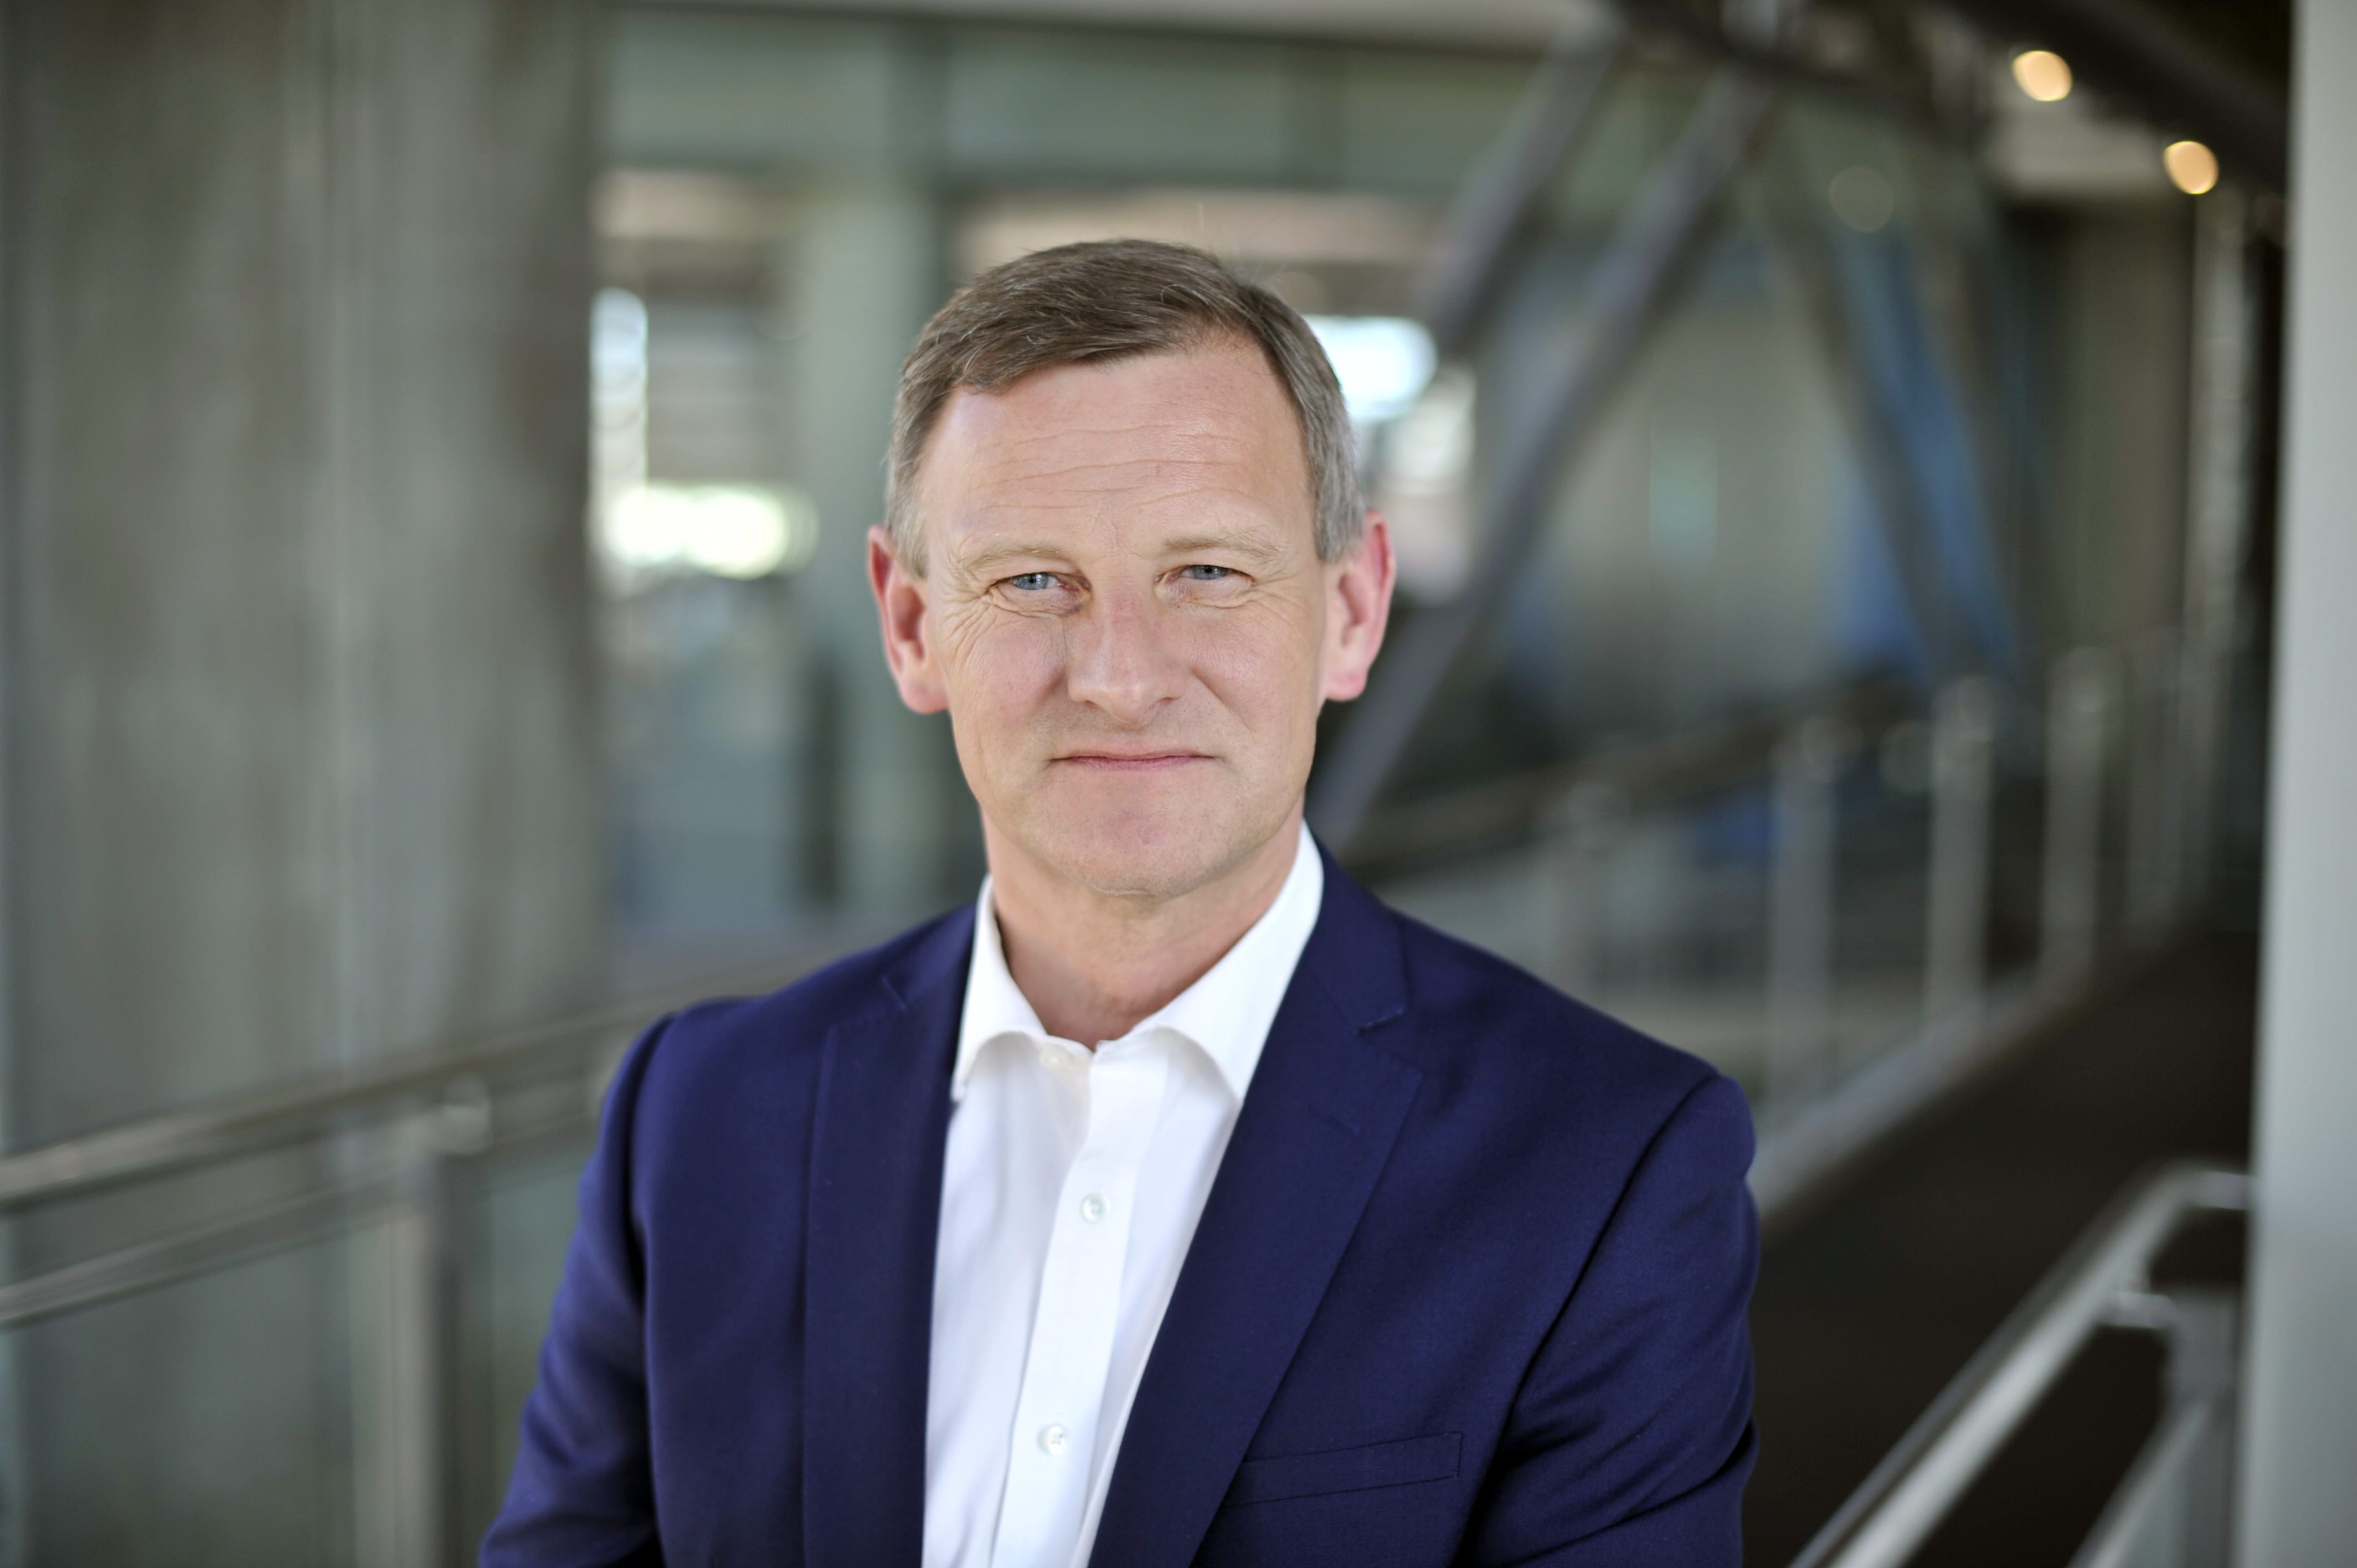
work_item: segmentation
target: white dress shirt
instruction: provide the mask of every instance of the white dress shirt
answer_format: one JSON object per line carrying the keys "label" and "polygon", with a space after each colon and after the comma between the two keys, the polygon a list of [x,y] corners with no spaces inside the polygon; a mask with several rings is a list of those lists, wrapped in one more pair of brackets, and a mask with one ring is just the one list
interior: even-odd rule
{"label": "white dress shirt", "polygon": [[1049,1036],[1008,972],[987,879],[977,901],[975,936],[953,1075],[938,1239],[929,1383],[923,1553],[924,1568],[1085,1568],[1135,1390],[1273,1021],[1321,907],[1323,866],[1305,828],[1288,876],[1272,907],[1209,972],[1167,1006],[1097,1049]]}

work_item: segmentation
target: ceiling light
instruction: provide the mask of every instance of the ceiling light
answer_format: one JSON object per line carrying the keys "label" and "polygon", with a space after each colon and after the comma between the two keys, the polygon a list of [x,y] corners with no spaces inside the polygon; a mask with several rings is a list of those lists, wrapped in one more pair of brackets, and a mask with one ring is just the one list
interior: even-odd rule
{"label": "ceiling light", "polygon": [[2180,140],[2168,145],[2163,153],[2164,165],[2171,181],[2185,194],[2199,196],[2210,191],[2218,182],[2220,171],[2216,156],[2203,143],[2191,140]]}
{"label": "ceiling light", "polygon": [[2014,79],[2025,95],[2039,102],[2055,102],[2066,98],[2072,89],[2073,80],[2070,67],[2061,56],[2050,50],[2034,48],[2018,52],[2011,61]]}

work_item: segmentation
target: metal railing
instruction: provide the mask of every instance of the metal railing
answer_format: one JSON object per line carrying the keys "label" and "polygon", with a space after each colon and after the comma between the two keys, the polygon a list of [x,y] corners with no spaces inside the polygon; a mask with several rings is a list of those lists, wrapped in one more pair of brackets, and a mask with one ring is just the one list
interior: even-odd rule
{"label": "metal railing", "polygon": [[[2083,648],[2054,661],[2036,734],[2016,723],[2021,697],[1978,675],[1947,682],[1928,705],[1890,683],[1867,681],[1761,714],[1384,807],[1366,816],[1347,864],[1410,904],[1418,879],[1458,863],[1495,867],[1491,911],[1531,906],[1513,931],[1465,929],[1559,983],[1609,1008],[1631,1004],[1613,993],[1606,954],[1621,938],[1608,896],[1616,846],[1641,839],[1643,824],[1750,791],[1764,797],[1770,844],[1757,910],[1764,930],[1757,976],[1726,976],[1724,1013],[1757,1008],[1723,1061],[1754,1091],[1762,1140],[1751,1183],[1763,1215],[1772,1222],[1856,1155],[2073,1006],[2168,936],[2200,896],[2204,869],[2187,854],[2188,808],[2216,759],[2187,744],[2169,682],[2126,679],[2131,660],[2112,650]],[[1902,918],[1921,919],[1921,954],[1870,976],[1874,997],[1851,993],[1837,948],[1862,890],[1843,861],[1856,786],[1900,752],[1918,758],[1921,847],[1871,868],[1884,896],[1921,880]],[[2035,950],[2010,967],[1989,943],[1996,924],[2035,933]],[[2157,634],[2133,662],[2158,667],[2170,657],[2169,633]],[[2001,869],[2022,894],[1999,921],[1994,900]],[[2000,804],[2025,805],[2034,789],[2038,816],[2013,810],[2000,843]]]}
{"label": "metal railing", "polygon": [[[468,1125],[486,1113],[483,1101],[592,1070],[597,1092],[553,1114],[567,1124],[593,1116],[604,1079],[630,1037],[665,1012],[715,995],[759,993],[791,982],[851,944],[834,942],[774,962],[647,991],[572,1013],[450,1040],[349,1070],[309,1076],[223,1095],[0,1158],[0,1214],[66,1200],[270,1151],[364,1123],[424,1113]],[[486,1132],[487,1148],[512,1142],[524,1129],[500,1124]],[[553,1112],[536,1106],[529,1130],[537,1133]]]}
{"label": "metal railing", "polygon": [[1813,725],[1852,735],[1878,733],[1915,714],[1914,700],[1893,682],[1869,678],[1753,714],[1674,735],[1602,749],[1565,762],[1383,806],[1369,813],[1353,844],[1337,850],[1353,874],[1372,882],[1494,848],[1520,845],[1560,824],[1570,801],[1608,799],[1624,809],[1643,807],[1700,794],[1759,776],[1770,766],[1791,736]]}
{"label": "metal railing", "polygon": [[2248,1176],[2216,1165],[2179,1163],[2136,1184],[2102,1216],[1953,1380],[1795,1561],[1792,1568],[1899,1568],[1924,1543],[2099,1327],[2110,1326],[2158,1332],[2168,1348],[2169,1403],[2163,1420],[2074,1562],[2074,1568],[2125,1563],[2136,1544],[2166,1525],[2185,1568],[2225,1563],[2236,1310],[2234,1294],[2209,1289],[2155,1290],[2148,1276],[2155,1259],[2188,1219],[2205,1212],[2247,1212],[2253,1201]]}
{"label": "metal railing", "polygon": [[[671,987],[341,1072],[234,1093],[0,1159],[0,1219],[136,1187],[173,1195],[161,1211],[205,1216],[94,1254],[44,1267],[0,1284],[0,1330],[11,1330],[371,1226],[380,1246],[382,1294],[370,1315],[372,1359],[384,1371],[369,1447],[378,1457],[385,1531],[370,1560],[413,1568],[471,1561],[464,1450],[466,1337],[475,1282],[468,1245],[469,1203],[496,1167],[587,1144],[608,1079],[630,1039],[662,1014],[707,995],[764,992],[791,981],[847,943],[840,943],[753,970]],[[256,1164],[234,1207],[207,1202],[209,1172]],[[49,1226],[53,1241],[73,1229]]]}

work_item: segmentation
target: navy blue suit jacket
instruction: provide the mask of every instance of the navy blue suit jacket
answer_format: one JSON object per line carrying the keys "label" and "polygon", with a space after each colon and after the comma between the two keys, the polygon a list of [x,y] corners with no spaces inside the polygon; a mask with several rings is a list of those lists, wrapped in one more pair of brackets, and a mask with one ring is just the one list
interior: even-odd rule
{"label": "navy blue suit jacket", "polygon": [[[1328,863],[1323,908],[1275,1022],[1135,1400],[1092,1553],[1098,1568],[1178,1568],[1183,1564],[1736,1564],[1740,1490],[1753,1458],[1747,1309],[1758,1241],[1745,1180],[1752,1137],[1740,1091],[1704,1064],[1642,1037],[1498,960],[1389,911]],[[655,1026],[629,1056],[610,1092],[506,1507],[482,1550],[488,1565],[917,1565],[920,1551],[932,1275],[952,1067],[974,921],[965,909],[759,1000],[705,1004]]]}

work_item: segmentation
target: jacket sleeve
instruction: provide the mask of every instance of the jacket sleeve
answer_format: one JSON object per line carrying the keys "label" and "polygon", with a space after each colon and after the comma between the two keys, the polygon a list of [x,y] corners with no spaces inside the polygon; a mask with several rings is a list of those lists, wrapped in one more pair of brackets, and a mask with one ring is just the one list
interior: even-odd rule
{"label": "jacket sleeve", "polygon": [[1553,1568],[1737,1568],[1741,1560],[1740,1495],[1757,1448],[1750,1416],[1752,1370],[1746,1314],[1758,1261],[1757,1219],[1745,1182],[1753,1147],[1749,1115],[1739,1089],[1717,1074],[1690,1092],[1662,1125],[1637,1165],[1589,1261],[1527,1372],[1466,1536],[1462,1562],[1488,1568],[1542,1563]]}
{"label": "jacket sleeve", "polygon": [[644,1354],[644,1279],[641,1240],[633,1211],[631,1163],[635,1115],[650,1062],[671,1020],[651,1026],[629,1052],[607,1096],[598,1144],[580,1179],[579,1215],[540,1359],[538,1380],[522,1414],[521,1446],[504,1507],[481,1544],[481,1568],[644,1568],[662,1563],[654,1514]]}

